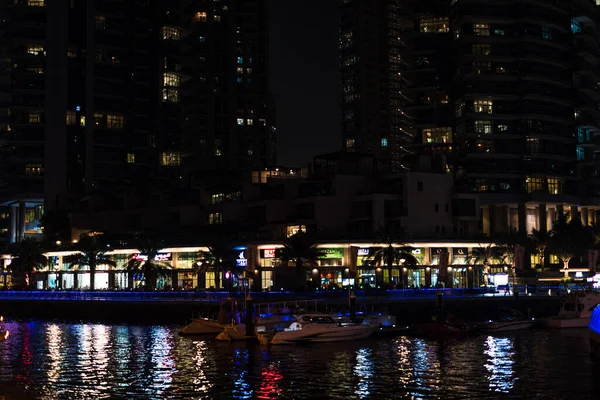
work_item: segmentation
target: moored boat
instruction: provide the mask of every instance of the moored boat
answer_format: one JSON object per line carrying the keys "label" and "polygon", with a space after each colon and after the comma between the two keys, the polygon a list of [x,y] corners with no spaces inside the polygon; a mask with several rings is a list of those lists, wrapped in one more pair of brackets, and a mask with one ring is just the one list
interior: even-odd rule
{"label": "moored boat", "polygon": [[518,310],[512,309],[506,309],[501,315],[499,319],[494,321],[490,321],[484,326],[484,330],[489,332],[510,331],[529,329],[534,325],[535,321],[534,319],[530,319],[522,315]]}
{"label": "moored boat", "polygon": [[378,328],[378,326],[366,324],[348,325],[342,325],[336,322],[331,316],[320,314],[306,314],[297,317],[299,318],[283,331],[277,332],[272,331],[258,334],[259,341],[263,344],[287,344],[311,342],[330,342],[351,341],[365,339],[372,335]]}
{"label": "moored boat", "polygon": [[549,328],[585,328],[590,322],[591,316],[594,309],[600,302],[600,293],[594,292],[577,292],[569,294],[562,303],[560,310],[558,315],[543,320],[543,326]]}

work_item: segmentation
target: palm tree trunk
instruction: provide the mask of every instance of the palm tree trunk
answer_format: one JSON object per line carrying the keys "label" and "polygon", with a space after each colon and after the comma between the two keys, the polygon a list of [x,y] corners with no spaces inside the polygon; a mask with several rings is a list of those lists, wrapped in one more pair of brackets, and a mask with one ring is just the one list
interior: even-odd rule
{"label": "palm tree trunk", "polygon": [[489,283],[489,276],[488,278],[489,270],[489,266],[488,264],[484,264],[483,272],[484,274],[484,286],[487,287]]}
{"label": "palm tree trunk", "polygon": [[220,283],[221,283],[220,268],[219,266],[215,266],[215,289],[219,290],[221,286]]}
{"label": "palm tree trunk", "polygon": [[296,260],[296,274],[298,281],[298,288],[303,291],[306,291],[307,281],[306,277],[306,273],[303,262],[302,260]]}
{"label": "palm tree trunk", "polygon": [[569,263],[570,260],[563,260],[564,277],[565,279],[569,277],[568,273]]}
{"label": "palm tree trunk", "polygon": [[390,247],[390,249],[388,249],[388,253],[386,259],[388,274],[388,282],[391,286],[392,282],[392,273],[393,263],[394,259],[393,248]]}
{"label": "palm tree trunk", "polygon": [[95,278],[96,266],[94,261],[90,261],[89,269],[90,277],[90,290],[95,290]]}

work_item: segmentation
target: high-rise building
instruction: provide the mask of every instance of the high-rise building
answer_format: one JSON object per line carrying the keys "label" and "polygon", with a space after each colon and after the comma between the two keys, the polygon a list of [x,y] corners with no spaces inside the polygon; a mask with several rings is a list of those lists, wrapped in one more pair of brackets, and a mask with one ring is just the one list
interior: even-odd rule
{"label": "high-rise building", "polygon": [[[488,233],[510,229],[548,229],[556,212],[564,211],[580,217],[586,224],[594,221],[598,205],[594,198],[598,196],[600,112],[598,107],[600,74],[598,67],[600,52],[598,29],[600,14],[595,0],[529,1],[506,0],[492,3],[480,0],[402,0],[397,3],[397,22],[401,45],[399,53],[389,52],[377,59],[399,59],[401,67],[400,91],[409,98],[402,110],[408,117],[407,137],[413,145],[399,144],[415,154],[429,153],[445,159],[447,172],[454,175],[457,191],[479,193],[482,206],[482,230]],[[358,16],[352,26],[346,26],[342,15],[342,38],[350,35],[355,43],[369,43],[381,50],[383,41],[363,29],[364,19]],[[358,99],[371,96],[382,99],[381,93],[368,93],[379,86],[365,81],[353,95]],[[371,81],[381,83],[388,79],[384,68],[371,71]],[[342,10],[349,7],[369,7],[373,1],[342,1]],[[380,133],[390,129],[397,131],[384,117],[379,119]],[[381,26],[388,26],[393,13],[380,14]],[[372,103],[372,99],[359,107],[366,110]],[[342,63],[347,50],[341,49]],[[351,130],[344,128],[345,136]]]}
{"label": "high-rise building", "polygon": [[1,2],[0,137],[0,194],[3,206],[10,206],[10,238],[14,240],[38,229],[38,221],[45,209],[69,210],[85,195],[118,193],[139,185],[150,191],[185,186],[183,177],[190,171],[209,168],[242,168],[263,166],[275,163],[275,133],[267,85],[265,0],[192,1],[188,0],[74,1],[15,0]]}

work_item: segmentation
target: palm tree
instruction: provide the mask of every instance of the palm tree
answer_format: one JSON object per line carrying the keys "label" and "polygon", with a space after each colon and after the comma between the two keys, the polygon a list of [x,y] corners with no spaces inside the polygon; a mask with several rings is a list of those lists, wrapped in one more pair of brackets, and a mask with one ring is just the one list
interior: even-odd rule
{"label": "palm tree", "polygon": [[283,260],[294,263],[297,280],[297,287],[300,289],[305,290],[307,281],[306,276],[306,267],[309,265],[316,265],[317,261],[317,252],[314,240],[306,233],[301,231],[285,239],[284,240],[281,255]]}
{"label": "palm tree", "polygon": [[[373,260],[376,264],[385,263],[388,271],[388,283],[392,284],[392,269],[395,262],[398,263],[405,259],[403,263],[407,265],[415,265],[419,263],[412,253],[413,248],[410,246],[409,235],[404,227],[400,227],[396,230],[384,229],[381,226],[376,233],[376,244],[382,245],[379,247],[371,248],[369,259]],[[405,279],[400,279],[402,287]],[[400,273],[401,278],[403,273],[401,268]]]}
{"label": "palm tree", "polygon": [[546,253],[548,246],[550,237],[549,232],[543,230],[539,230],[533,229],[530,237],[533,243],[535,250],[538,254],[540,258],[540,265],[543,271],[545,265]]}
{"label": "palm tree", "polygon": [[488,244],[487,246],[483,246],[479,243],[479,248],[472,248],[472,254],[468,257],[468,261],[472,261],[472,263],[477,265],[481,264],[483,267],[484,285],[487,287],[489,283],[489,279],[488,277],[490,270],[491,261],[500,259],[498,252],[498,248],[492,244]]}
{"label": "palm tree", "polygon": [[198,258],[194,264],[193,273],[196,275],[207,272],[212,269],[215,273],[215,286],[218,290],[221,286],[221,273],[227,268],[232,267],[233,261],[232,262],[231,246],[224,241],[214,241],[207,246],[208,251],[202,251],[198,252]]}
{"label": "palm tree", "polygon": [[16,287],[30,289],[30,281],[27,282],[29,275],[36,270],[45,268],[48,264],[48,258],[44,255],[40,243],[33,239],[29,238],[26,238],[13,246],[11,250],[11,255],[14,257],[11,262],[10,267],[13,276],[18,279],[13,278],[13,282],[20,282]]}
{"label": "palm tree", "polygon": [[549,238],[548,247],[552,254],[556,255],[560,259],[563,264],[564,273],[564,277],[568,279],[568,274],[569,262],[573,259],[583,255],[593,242],[593,236],[590,230],[582,225],[580,218],[569,219],[567,214],[560,213],[557,218],[550,233]]}
{"label": "palm tree", "polygon": [[168,276],[168,271],[172,269],[172,265],[165,261],[159,261],[157,256],[162,248],[161,241],[147,237],[138,237],[136,249],[140,252],[131,256],[127,263],[127,270],[130,277],[134,272],[139,272],[143,274],[145,283],[146,290],[155,290],[157,285],[157,281],[159,277],[164,277]]}
{"label": "palm tree", "polygon": [[95,290],[95,275],[97,266],[103,265],[116,266],[116,262],[106,255],[108,248],[107,244],[103,243],[102,240],[101,235],[96,235],[82,234],[73,248],[78,252],[65,258],[70,268],[77,266],[80,268],[85,266],[89,267],[90,279],[90,289]]}

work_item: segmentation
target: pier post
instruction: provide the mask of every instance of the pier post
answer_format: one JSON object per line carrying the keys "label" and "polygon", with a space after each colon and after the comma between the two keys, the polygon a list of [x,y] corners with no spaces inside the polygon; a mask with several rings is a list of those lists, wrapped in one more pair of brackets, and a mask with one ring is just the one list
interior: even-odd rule
{"label": "pier post", "polygon": [[253,315],[253,299],[249,293],[246,299],[245,319],[246,329],[246,336],[253,336],[255,335],[255,331]]}
{"label": "pier post", "polygon": [[349,299],[350,303],[350,317],[353,322],[356,318],[356,296],[353,291],[350,295]]}

